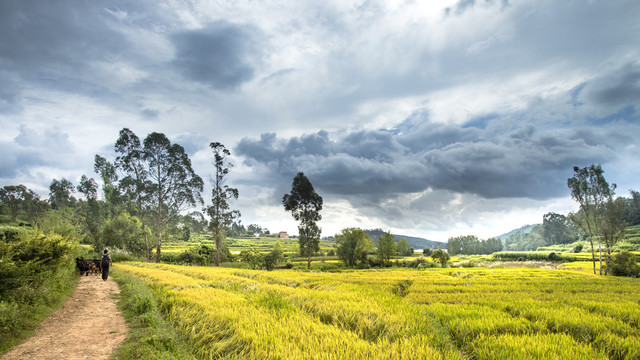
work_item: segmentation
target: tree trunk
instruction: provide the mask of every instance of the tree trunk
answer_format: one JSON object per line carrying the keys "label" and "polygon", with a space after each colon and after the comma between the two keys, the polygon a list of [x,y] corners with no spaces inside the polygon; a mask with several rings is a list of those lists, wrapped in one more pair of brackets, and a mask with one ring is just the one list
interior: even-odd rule
{"label": "tree trunk", "polygon": [[593,241],[590,235],[589,239],[591,248],[592,257],[593,269],[594,276],[596,273],[596,265],[595,254],[594,250]]}
{"label": "tree trunk", "polygon": [[161,262],[161,231],[159,231],[158,236],[157,248],[156,255],[156,262],[159,263]]}
{"label": "tree trunk", "polygon": [[221,239],[219,235],[219,231],[216,231],[215,237],[216,241],[216,259],[215,264],[218,268],[219,267],[220,257]]}
{"label": "tree trunk", "polygon": [[602,252],[601,245],[599,245],[599,266],[600,266],[599,270],[599,274],[602,275]]}
{"label": "tree trunk", "polygon": [[149,247],[148,237],[147,233],[145,229],[145,224],[143,220],[142,224],[142,228],[144,235],[146,255],[146,259],[149,260],[151,259],[151,253]]}

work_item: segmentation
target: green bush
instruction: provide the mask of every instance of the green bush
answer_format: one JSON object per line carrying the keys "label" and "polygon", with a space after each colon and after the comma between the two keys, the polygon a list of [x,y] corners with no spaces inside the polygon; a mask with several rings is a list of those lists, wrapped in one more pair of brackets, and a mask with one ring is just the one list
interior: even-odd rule
{"label": "green bush", "polygon": [[43,235],[30,231],[20,232],[16,239],[9,241],[0,241],[0,354],[30,334],[49,313],[53,309],[60,305],[65,297],[71,294],[77,276],[75,272],[75,264],[72,257],[78,246],[57,235]]}
{"label": "green bush", "polygon": [[637,263],[637,259],[635,255],[627,251],[622,251],[612,257],[611,262],[611,274],[615,276],[619,276],[640,277],[640,267]]}
{"label": "green bush", "polygon": [[561,257],[555,253],[553,252],[552,252],[547,256],[547,260],[552,261],[557,261],[561,260]]}

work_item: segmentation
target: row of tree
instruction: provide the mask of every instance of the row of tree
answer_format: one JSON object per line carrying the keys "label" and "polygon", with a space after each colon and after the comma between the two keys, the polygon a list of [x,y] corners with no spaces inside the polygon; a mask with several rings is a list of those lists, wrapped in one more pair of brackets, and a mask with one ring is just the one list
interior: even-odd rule
{"label": "row of tree", "polygon": [[[593,165],[584,168],[574,167],[574,175],[566,181],[571,192],[571,196],[579,205],[579,211],[569,214],[569,218],[582,230],[589,242],[592,258],[594,275],[596,271],[595,245],[604,245],[606,253],[605,259],[606,263],[605,276],[611,267],[611,252],[614,245],[623,237],[627,224],[625,217],[627,201],[622,197],[615,198],[616,184],[609,184],[604,177],[604,172],[600,165]],[[600,262],[600,275],[604,271]]]}
{"label": "row of tree", "polygon": [[[216,242],[216,265],[218,265],[225,229],[239,217],[239,212],[229,208],[229,201],[238,197],[238,190],[225,185],[225,178],[232,166],[228,161],[230,153],[221,143],[212,142],[213,162],[211,205],[202,208],[208,219],[197,211],[184,216],[186,211],[205,204],[202,197],[203,181],[193,170],[190,159],[181,145],[172,143],[164,134],[153,132],[142,141],[131,130],[124,128],[120,132],[114,146],[116,157],[112,160],[95,154],[94,170],[102,182],[103,199],[98,198],[98,182],[84,174],[76,188],[68,179],[52,180],[48,201],[40,200],[37,194],[22,185],[6,186],[0,190],[0,199],[3,208],[14,222],[20,214],[30,222],[49,209],[64,214],[83,230],[86,239],[98,250],[105,246],[119,247],[135,253],[142,253],[148,258],[152,258],[152,250],[156,249],[156,260],[160,262],[163,240],[168,235],[179,238],[188,238],[191,230],[201,231],[205,228],[212,232]],[[73,195],[76,191],[84,195],[80,200]]]}
{"label": "row of tree", "polygon": [[389,232],[385,233],[377,239],[377,247],[374,247],[374,243],[366,232],[359,228],[346,228],[333,237],[336,243],[336,253],[340,260],[344,262],[347,267],[366,267],[369,263],[369,255],[374,255],[377,263],[383,266],[390,266],[393,258],[397,256],[409,256],[414,255],[414,249],[409,247],[407,239],[402,239],[396,242],[394,236]]}
{"label": "row of tree", "polygon": [[447,250],[450,255],[476,255],[491,254],[495,252],[502,251],[503,247],[502,241],[497,238],[492,238],[484,240],[480,240],[476,235],[468,235],[466,236],[452,237],[448,239],[447,246]]}
{"label": "row of tree", "polygon": [[243,237],[264,236],[268,236],[272,233],[268,229],[257,224],[251,224],[247,226],[242,225],[240,220],[232,222],[227,231],[227,236],[237,238]]}

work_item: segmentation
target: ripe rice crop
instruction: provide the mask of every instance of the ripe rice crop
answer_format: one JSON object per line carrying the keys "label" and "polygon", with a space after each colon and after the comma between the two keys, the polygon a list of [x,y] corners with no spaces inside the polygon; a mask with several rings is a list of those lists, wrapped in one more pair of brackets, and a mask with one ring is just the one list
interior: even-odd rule
{"label": "ripe rice crop", "polygon": [[640,359],[640,280],[597,276],[577,271],[550,269],[510,268],[491,269],[481,268],[414,270],[400,269],[348,271],[337,273],[282,271],[273,272],[142,263],[116,264],[118,269],[134,274],[152,286],[167,317],[184,336],[198,358],[291,359],[624,359]]}

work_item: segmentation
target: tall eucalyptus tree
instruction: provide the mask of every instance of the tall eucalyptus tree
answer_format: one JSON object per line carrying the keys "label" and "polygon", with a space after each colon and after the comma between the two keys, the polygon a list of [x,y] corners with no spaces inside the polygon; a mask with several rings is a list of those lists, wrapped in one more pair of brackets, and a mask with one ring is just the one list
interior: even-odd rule
{"label": "tall eucalyptus tree", "polygon": [[209,226],[214,235],[216,243],[216,253],[215,264],[219,267],[221,250],[222,248],[226,230],[240,215],[239,211],[230,209],[229,200],[238,198],[239,194],[237,188],[231,188],[225,184],[225,177],[233,166],[228,160],[228,156],[230,156],[230,151],[224,147],[224,145],[218,142],[209,143],[214,155],[214,159],[213,163],[215,172],[214,176],[211,180],[212,184],[212,205],[205,209],[211,220]]}
{"label": "tall eucalyptus tree", "polygon": [[190,160],[183,147],[177,144],[172,144],[164,134],[155,132],[148,135],[143,142],[143,150],[142,155],[148,175],[144,189],[148,201],[157,241],[156,252],[156,262],[161,261],[162,234],[168,222],[185,210],[203,204],[201,193],[203,189],[203,181],[193,170]]}
{"label": "tall eucalyptus tree", "polygon": [[310,270],[311,256],[319,250],[319,239],[321,231],[317,224],[322,218],[320,211],[322,210],[323,200],[321,196],[315,192],[314,187],[303,172],[299,172],[294,179],[292,184],[291,193],[283,196],[283,204],[286,211],[291,211],[292,215],[295,220],[300,221],[298,228],[299,232],[299,238],[300,254],[307,257],[308,261],[308,268]]}

